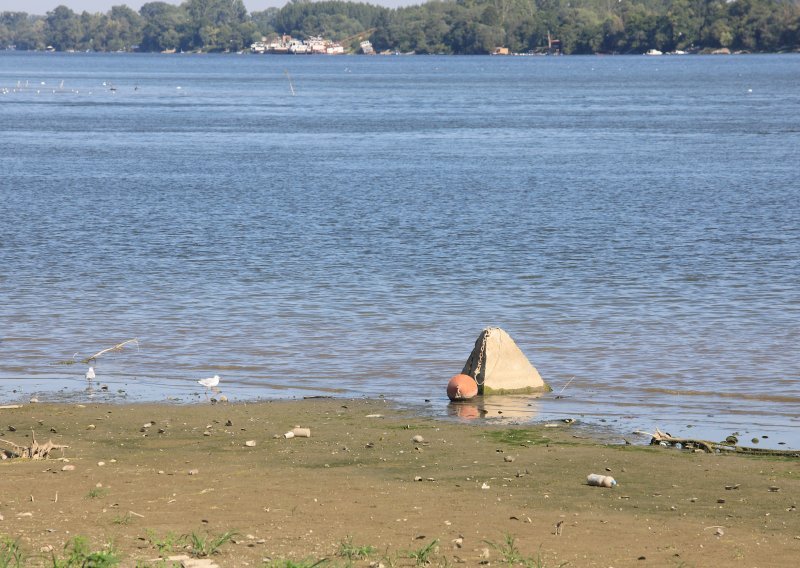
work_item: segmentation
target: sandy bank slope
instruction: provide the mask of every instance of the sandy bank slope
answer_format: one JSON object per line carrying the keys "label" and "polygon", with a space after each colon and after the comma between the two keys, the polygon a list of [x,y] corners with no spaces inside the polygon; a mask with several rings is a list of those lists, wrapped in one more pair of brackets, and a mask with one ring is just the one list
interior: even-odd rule
{"label": "sandy bank slope", "polygon": [[[139,405],[117,406],[32,405],[0,412],[4,440],[29,445],[33,429],[38,440],[68,445],[63,454],[76,469],[62,472],[65,461],[10,459],[0,462],[0,534],[18,539],[29,555],[51,545],[57,554],[74,535],[87,536],[95,549],[112,541],[126,565],[157,565],[159,552],[184,553],[179,535],[217,536],[234,529],[241,536],[223,545],[213,557],[220,566],[261,566],[269,559],[329,559],[329,565],[347,565],[346,549],[371,546],[376,550],[359,566],[382,560],[385,566],[415,565],[411,554],[438,540],[431,552],[432,565],[480,565],[487,553],[493,566],[510,554],[510,539],[520,557],[549,566],[757,566],[794,566],[800,554],[800,511],[794,510],[800,490],[800,462],[788,460],[683,453],[663,448],[608,446],[573,437],[575,427],[531,428],[468,425],[438,422],[394,411],[383,401],[317,400],[250,404],[182,406]],[[588,472],[606,473],[607,467],[620,483],[614,490],[585,485]],[[311,429],[312,437],[286,439],[281,435],[297,424]]]}

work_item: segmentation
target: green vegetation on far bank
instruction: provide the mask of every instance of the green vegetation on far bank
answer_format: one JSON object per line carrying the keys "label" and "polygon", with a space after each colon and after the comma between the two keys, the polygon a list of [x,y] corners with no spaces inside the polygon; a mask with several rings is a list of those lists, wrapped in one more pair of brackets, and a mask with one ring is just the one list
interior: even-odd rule
{"label": "green vegetation on far bank", "polygon": [[502,46],[515,53],[540,53],[556,48],[565,54],[666,52],[729,49],[733,51],[770,52],[800,50],[800,0],[434,0],[418,5],[394,9],[359,2],[294,0],[282,7],[248,13],[242,0],[187,0],[178,6],[158,1],[145,3],[138,12],[124,5],[113,6],[108,13],[77,13],[64,4],[43,15],[31,15],[24,12],[0,12],[0,49],[75,51],[172,51],[235,52],[245,50],[260,38],[287,35],[302,39],[317,35],[342,43],[346,50],[357,50],[358,42],[367,37],[378,51],[426,54],[487,54]]}

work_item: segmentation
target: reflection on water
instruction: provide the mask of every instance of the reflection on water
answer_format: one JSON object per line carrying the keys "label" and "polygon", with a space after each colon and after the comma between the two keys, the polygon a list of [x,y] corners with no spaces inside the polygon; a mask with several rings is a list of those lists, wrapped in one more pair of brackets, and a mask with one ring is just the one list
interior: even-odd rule
{"label": "reflection on water", "polygon": [[481,419],[485,421],[497,421],[526,422],[536,419],[538,410],[538,400],[543,395],[521,395],[505,396],[498,395],[494,396],[478,396],[468,401],[450,401],[447,407],[447,416],[467,421],[477,420]]}

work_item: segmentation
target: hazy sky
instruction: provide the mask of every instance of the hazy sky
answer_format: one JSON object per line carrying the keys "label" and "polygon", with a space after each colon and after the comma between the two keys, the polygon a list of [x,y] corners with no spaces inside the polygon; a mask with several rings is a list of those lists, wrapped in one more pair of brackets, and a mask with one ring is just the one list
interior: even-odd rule
{"label": "hazy sky", "polygon": [[[125,5],[137,11],[144,4],[152,0],[6,0],[0,0],[0,11],[19,11],[37,15],[43,15],[60,5],[66,6],[78,14],[84,11],[92,13],[98,12],[107,13],[113,5]],[[244,0],[245,5],[249,12],[259,11],[271,7],[283,7],[289,0]],[[424,0],[367,0],[372,4],[393,7],[424,3]],[[181,4],[183,0],[163,0],[176,5]]]}

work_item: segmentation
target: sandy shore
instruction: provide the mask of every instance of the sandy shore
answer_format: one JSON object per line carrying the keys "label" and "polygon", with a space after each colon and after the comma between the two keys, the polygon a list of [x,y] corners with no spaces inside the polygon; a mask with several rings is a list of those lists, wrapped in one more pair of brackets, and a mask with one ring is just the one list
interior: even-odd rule
{"label": "sandy shore", "polygon": [[[319,400],[182,406],[33,404],[0,411],[1,451],[30,444],[33,430],[38,441],[66,445],[47,460],[6,459],[0,462],[0,536],[17,539],[31,566],[42,565],[76,536],[85,536],[96,551],[111,542],[124,566],[170,566],[159,559],[191,552],[180,536],[192,534],[207,542],[231,530],[237,534],[210,557],[220,566],[304,565],[326,558],[331,566],[414,566],[427,547],[431,566],[505,564],[513,555],[532,566],[795,566],[800,553],[800,461],[794,459],[698,454],[657,447],[606,445],[588,438],[578,425],[559,424],[557,428],[462,424],[438,421],[395,410],[385,401]],[[619,485],[611,489],[587,486],[588,473],[613,474]],[[311,429],[311,437],[283,438],[283,434],[297,425]]]}

